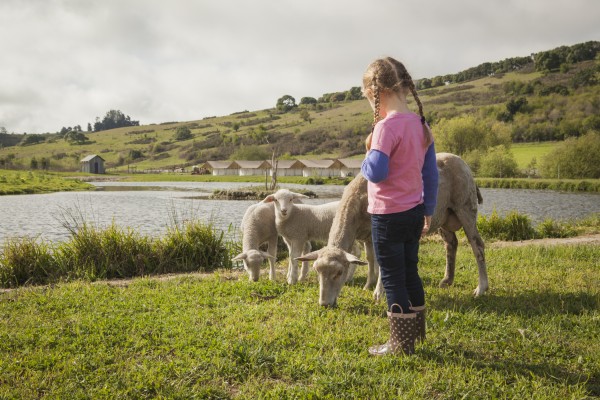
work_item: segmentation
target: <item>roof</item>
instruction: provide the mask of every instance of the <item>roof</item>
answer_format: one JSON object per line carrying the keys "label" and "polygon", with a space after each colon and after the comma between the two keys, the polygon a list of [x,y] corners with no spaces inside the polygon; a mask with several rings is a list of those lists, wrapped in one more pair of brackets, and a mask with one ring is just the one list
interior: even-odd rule
{"label": "roof", "polygon": [[240,167],[238,168],[249,169],[267,169],[271,168],[270,163],[264,160],[260,161],[237,161],[236,159],[235,163]]}
{"label": "roof", "polygon": [[331,160],[298,160],[302,163],[308,168],[322,168],[326,169],[332,167],[335,161]]}
{"label": "roof", "polygon": [[87,156],[80,160],[82,161],[79,162],[88,162],[97,157],[98,158],[103,159],[101,160],[105,161],[103,158],[95,154],[92,154]]}
{"label": "roof", "polygon": [[208,169],[236,169],[240,168],[238,164],[236,162],[232,161],[207,161],[203,166]]}
{"label": "roof", "polygon": [[302,169],[304,168],[304,164],[297,160],[278,160],[277,163],[277,168],[280,169]]}
{"label": "roof", "polygon": [[358,159],[354,158],[350,159],[351,158],[347,158],[343,159],[338,159],[338,160],[344,167],[349,168],[361,168],[363,160],[364,159]]}

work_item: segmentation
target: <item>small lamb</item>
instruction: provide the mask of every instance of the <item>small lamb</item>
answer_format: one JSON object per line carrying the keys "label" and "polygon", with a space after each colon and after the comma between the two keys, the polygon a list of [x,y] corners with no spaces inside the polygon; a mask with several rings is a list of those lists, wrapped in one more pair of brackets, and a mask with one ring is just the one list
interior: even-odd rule
{"label": "small lamb", "polygon": [[[300,257],[305,243],[310,240],[327,240],[331,226],[340,202],[337,201],[319,205],[293,204],[295,200],[308,198],[307,196],[284,189],[280,189],[275,193],[266,197],[262,202],[267,203],[273,203],[275,207],[275,224],[277,231],[283,238],[289,249],[289,265],[287,277],[288,284],[294,284],[307,278],[309,267],[308,263],[303,263],[302,270],[298,278],[298,267],[296,258]],[[351,278],[349,273],[345,278]]]}
{"label": "small lamb", "polygon": [[[268,259],[270,264],[269,279],[274,281],[276,273],[276,255],[277,251],[278,235],[275,223],[275,208],[273,203],[269,203],[259,202],[248,207],[242,219],[240,228],[242,231],[242,252],[232,259],[235,261],[242,260],[251,281],[258,281],[260,274],[260,268],[265,259]],[[310,242],[304,244],[303,255],[311,251]],[[266,252],[259,249],[259,245],[267,243],[268,247]],[[303,262],[303,266],[309,267],[309,262]]]}

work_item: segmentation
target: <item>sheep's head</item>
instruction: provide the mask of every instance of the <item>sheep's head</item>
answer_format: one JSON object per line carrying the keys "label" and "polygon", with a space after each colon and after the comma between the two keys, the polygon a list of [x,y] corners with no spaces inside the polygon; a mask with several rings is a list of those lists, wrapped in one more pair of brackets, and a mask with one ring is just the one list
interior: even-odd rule
{"label": "sheep's head", "polygon": [[314,261],[313,265],[319,276],[319,284],[320,288],[319,301],[319,305],[328,307],[335,306],[343,285],[346,279],[351,263],[363,265],[368,264],[355,256],[339,248],[327,246],[321,249],[296,258],[296,260],[303,261]]}
{"label": "sheep's head", "polygon": [[284,218],[288,217],[293,203],[301,203],[301,199],[309,198],[308,196],[290,191],[286,189],[281,189],[271,195],[268,195],[262,202],[265,203],[273,202],[276,209],[276,213],[279,218]]}
{"label": "sheep's head", "polygon": [[249,275],[249,279],[255,282],[259,280],[260,268],[264,260],[269,258],[274,259],[275,257],[266,252],[258,250],[248,250],[248,251],[241,253],[232,259],[234,261],[242,260],[245,268]]}

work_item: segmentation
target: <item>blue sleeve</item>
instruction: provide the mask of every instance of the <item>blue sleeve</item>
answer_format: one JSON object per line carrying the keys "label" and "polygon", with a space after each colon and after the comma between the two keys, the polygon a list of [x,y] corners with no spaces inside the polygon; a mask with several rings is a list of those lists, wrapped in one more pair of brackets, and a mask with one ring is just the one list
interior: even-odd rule
{"label": "blue sleeve", "polygon": [[438,182],[438,172],[436,160],[436,156],[434,144],[432,143],[429,147],[426,153],[422,170],[422,175],[424,190],[423,189],[424,196],[425,216],[432,216],[437,202]]}
{"label": "blue sleeve", "polygon": [[363,176],[369,181],[374,183],[378,183],[386,179],[388,175],[389,171],[389,157],[384,153],[378,150],[370,150],[362,164],[361,169]]}

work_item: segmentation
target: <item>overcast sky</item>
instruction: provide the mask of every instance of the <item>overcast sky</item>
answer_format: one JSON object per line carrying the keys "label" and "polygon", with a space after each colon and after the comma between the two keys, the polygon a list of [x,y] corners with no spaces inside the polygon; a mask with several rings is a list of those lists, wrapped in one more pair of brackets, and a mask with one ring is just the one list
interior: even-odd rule
{"label": "overcast sky", "polygon": [[289,93],[299,101],[304,96],[318,97],[324,93],[346,90],[360,84],[363,71],[374,58],[390,55],[403,61],[415,79],[453,73],[483,63],[592,40],[600,40],[600,0],[216,0],[0,0],[0,126],[17,133],[56,132],[64,126],[80,125],[84,128],[111,109],[117,109],[143,124],[200,119],[207,116],[220,116],[243,110],[257,110],[273,107],[279,97]]}

